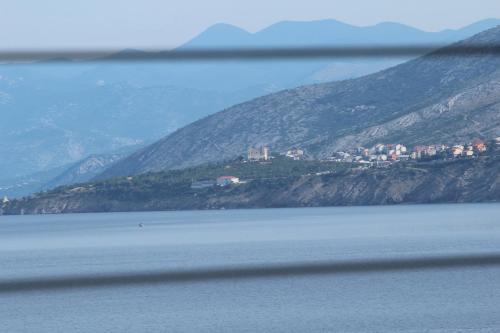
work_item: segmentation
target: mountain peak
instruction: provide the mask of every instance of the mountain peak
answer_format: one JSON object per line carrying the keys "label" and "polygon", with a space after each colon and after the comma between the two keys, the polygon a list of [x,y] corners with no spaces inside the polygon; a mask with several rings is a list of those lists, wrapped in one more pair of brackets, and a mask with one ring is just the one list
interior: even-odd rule
{"label": "mountain peak", "polygon": [[270,30],[281,29],[285,29],[293,27],[302,27],[306,26],[307,27],[312,26],[317,27],[340,28],[355,28],[355,26],[333,19],[326,19],[322,20],[306,21],[301,21],[287,20],[278,22],[267,27],[258,32],[262,32]]}
{"label": "mountain peak", "polygon": [[239,46],[245,43],[250,38],[252,34],[242,28],[226,23],[217,23],[219,24],[212,25],[200,34],[182,46],[182,48],[189,47],[209,47],[211,48],[233,46]]}
{"label": "mountain peak", "polygon": [[205,30],[202,34],[215,33],[238,33],[249,34],[249,32],[237,26],[231,24],[225,23],[218,23],[211,26]]}
{"label": "mountain peak", "polygon": [[382,29],[380,28],[387,29],[395,29],[412,31],[416,31],[423,32],[423,30],[404,24],[397,22],[389,21],[385,21],[387,22],[381,22],[377,24],[370,26],[364,28],[375,28]]}

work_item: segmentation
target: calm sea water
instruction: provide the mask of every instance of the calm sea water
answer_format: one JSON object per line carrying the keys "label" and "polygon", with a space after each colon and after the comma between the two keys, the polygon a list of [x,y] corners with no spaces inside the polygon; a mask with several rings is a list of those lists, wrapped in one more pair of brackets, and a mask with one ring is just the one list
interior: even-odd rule
{"label": "calm sea water", "polygon": [[[341,208],[104,214],[44,216],[0,217],[0,281],[60,276],[191,269],[341,260],[418,257],[483,253],[500,253],[500,204]],[[148,286],[134,286],[0,294],[0,332],[324,332],[500,332],[500,267],[359,273],[355,274],[202,281]]]}

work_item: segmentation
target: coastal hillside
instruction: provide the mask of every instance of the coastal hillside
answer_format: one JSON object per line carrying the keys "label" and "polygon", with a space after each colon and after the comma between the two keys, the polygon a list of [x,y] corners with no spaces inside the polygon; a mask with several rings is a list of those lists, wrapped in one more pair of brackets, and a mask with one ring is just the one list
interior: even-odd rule
{"label": "coastal hillside", "polygon": [[435,203],[500,202],[500,144],[490,145],[489,152],[470,158],[450,158],[419,162],[397,162],[388,166],[367,168],[357,164],[310,160],[297,161],[280,156],[267,162],[249,162],[239,159],[234,161],[181,170],[170,171],[62,187],[26,198],[0,204],[0,214],[42,214],[137,211],[226,209],[247,208],[310,207],[330,206]]}
{"label": "coastal hillside", "polygon": [[[336,151],[361,146],[370,146],[379,142],[399,142],[410,145],[421,144],[449,143],[476,138],[492,138],[500,135],[500,56],[486,52],[482,55],[466,56],[443,55],[439,51],[384,71],[361,78],[339,82],[306,86],[273,94],[240,104],[186,126],[154,144],[119,162],[102,174],[101,178],[139,174],[147,172],[189,167],[205,163],[229,159],[244,154],[250,146],[267,145],[273,151],[282,152],[293,147],[300,147],[316,158],[326,158]],[[500,44],[500,26],[458,43],[459,46]]]}

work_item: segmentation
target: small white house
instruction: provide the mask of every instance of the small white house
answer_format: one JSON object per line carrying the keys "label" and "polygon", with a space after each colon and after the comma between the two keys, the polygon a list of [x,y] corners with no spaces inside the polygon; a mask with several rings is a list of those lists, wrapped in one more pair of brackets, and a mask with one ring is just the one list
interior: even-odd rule
{"label": "small white house", "polygon": [[465,147],[462,145],[454,145],[451,150],[452,154],[456,157],[462,155],[464,151]]}
{"label": "small white house", "polygon": [[303,158],[304,156],[304,152],[302,149],[298,148],[292,148],[291,150],[287,151],[286,156],[286,157],[290,158],[294,160],[299,160]]}
{"label": "small white house", "polygon": [[238,184],[240,183],[240,179],[238,177],[230,176],[222,176],[217,178],[217,185],[222,187],[227,186],[234,184]]}
{"label": "small white house", "polygon": [[387,161],[388,158],[387,155],[383,154],[380,155],[379,154],[377,159],[380,161]]}

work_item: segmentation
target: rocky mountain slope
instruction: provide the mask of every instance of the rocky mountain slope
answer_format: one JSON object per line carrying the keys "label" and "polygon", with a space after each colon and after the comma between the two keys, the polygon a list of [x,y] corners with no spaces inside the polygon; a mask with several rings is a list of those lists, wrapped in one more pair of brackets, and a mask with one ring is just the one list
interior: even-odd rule
{"label": "rocky mountain slope", "polygon": [[[185,167],[208,162],[232,158],[245,153],[250,146],[267,145],[274,151],[282,152],[294,146],[303,147],[312,156],[325,157],[335,151],[358,146],[367,146],[380,142],[401,142],[409,145],[460,142],[477,137],[489,138],[500,136],[500,57],[496,54],[486,52],[482,55],[466,56],[447,56],[437,52],[375,74],[347,81],[306,86],[273,94],[238,105],[203,119],[181,129],[152,145],[119,162],[103,174],[103,178]],[[461,42],[456,45],[500,45],[500,26]]]}
{"label": "rocky mountain slope", "polygon": [[177,174],[167,175],[149,175],[106,182],[63,188],[5,204],[0,209],[0,214],[42,214],[131,211],[175,210],[249,208],[306,207],[356,205],[373,205],[431,203],[500,202],[500,155],[482,157],[472,160],[460,160],[444,162],[400,165],[384,169],[358,170],[350,169],[323,175],[307,175],[256,179],[246,184],[224,187],[214,187],[203,189],[191,189],[189,180],[184,179]]}
{"label": "rocky mountain slope", "polygon": [[125,154],[107,154],[105,155],[92,155],[80,161],[49,181],[43,184],[40,190],[45,190],[55,188],[59,186],[82,183],[89,181],[104,171],[112,165],[126,156]]}
{"label": "rocky mountain slope", "polygon": [[[154,141],[189,123],[234,104],[283,89],[305,84],[356,77],[388,67],[405,59],[389,59],[371,60],[359,59],[351,61],[226,62],[154,63],[100,63],[44,62],[32,65],[0,65],[0,155],[9,157],[0,161],[0,178],[16,178],[74,163],[92,154],[101,154]],[[331,20],[312,22],[282,22],[253,34],[230,25],[215,25],[181,47],[183,48],[324,45],[395,43],[446,43],[458,40],[498,24],[500,20],[485,20],[461,29],[436,32],[426,32],[396,23],[385,23],[369,27],[357,27]]]}
{"label": "rocky mountain slope", "polygon": [[85,158],[75,163],[46,171],[16,178],[10,179],[0,179],[0,197],[17,198],[23,197],[38,192],[54,188],[60,186],[86,182],[92,179],[103,172],[113,164],[130,154],[130,151],[126,150],[110,154],[92,155]]}

